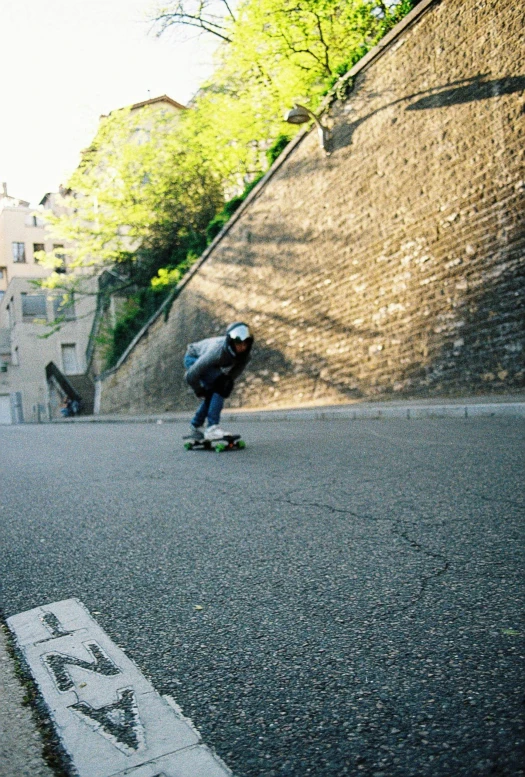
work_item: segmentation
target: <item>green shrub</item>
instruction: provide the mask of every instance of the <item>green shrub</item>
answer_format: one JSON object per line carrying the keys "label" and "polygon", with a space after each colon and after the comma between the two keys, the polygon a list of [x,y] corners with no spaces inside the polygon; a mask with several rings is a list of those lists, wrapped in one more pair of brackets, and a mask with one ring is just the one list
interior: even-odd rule
{"label": "green shrub", "polygon": [[266,156],[269,166],[271,167],[276,159],[278,158],[291,139],[288,135],[280,134],[266,152]]}
{"label": "green shrub", "polygon": [[152,317],[168,294],[168,289],[164,288],[155,289],[150,287],[139,290],[127,298],[124,303],[115,325],[106,336],[106,352],[105,357],[106,369],[114,367],[126,349],[148,320]]}
{"label": "green shrub", "polygon": [[206,229],[206,235],[208,244],[212,242],[242,203],[265,174],[261,172],[257,177],[246,186],[242,194],[227,201],[221,210],[209,223]]}

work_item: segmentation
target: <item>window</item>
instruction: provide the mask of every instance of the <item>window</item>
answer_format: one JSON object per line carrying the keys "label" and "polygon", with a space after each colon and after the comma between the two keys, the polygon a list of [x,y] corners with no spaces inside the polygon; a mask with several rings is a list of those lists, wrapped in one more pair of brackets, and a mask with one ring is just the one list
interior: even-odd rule
{"label": "window", "polygon": [[47,320],[46,301],[46,294],[35,294],[21,293],[22,307],[22,318],[24,322],[32,322],[36,319],[42,319]]}
{"label": "window", "polygon": [[11,362],[13,366],[19,366],[20,364],[19,355],[19,351],[18,346],[17,346],[12,349],[11,356]]}
{"label": "window", "polygon": [[31,227],[42,227],[44,224],[43,220],[36,214],[32,213],[25,217],[25,225]]}
{"label": "window", "polygon": [[53,299],[53,309],[55,318],[63,318],[67,321],[76,320],[75,304],[73,294],[67,294],[65,295],[61,295]]}
{"label": "window", "polygon": [[35,255],[39,252],[41,252],[45,251],[45,245],[41,243],[34,243],[33,246],[33,256],[35,263],[39,263],[39,258]]}
{"label": "window", "polygon": [[0,280],[2,280],[6,278],[6,268],[2,267],[0,267]]}
{"label": "window", "polygon": [[13,242],[12,245],[13,261],[16,263],[26,263],[25,248],[25,244],[22,242]]}
{"label": "window", "polygon": [[61,348],[62,352],[62,365],[64,374],[67,375],[78,374],[79,370],[78,365],[76,349],[76,344],[62,344]]}

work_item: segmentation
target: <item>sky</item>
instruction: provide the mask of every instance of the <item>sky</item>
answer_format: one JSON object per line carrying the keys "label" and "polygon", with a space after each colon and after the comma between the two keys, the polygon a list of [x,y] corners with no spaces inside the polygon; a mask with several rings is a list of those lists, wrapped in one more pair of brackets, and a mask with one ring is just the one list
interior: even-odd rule
{"label": "sky", "polygon": [[96,132],[100,116],[118,108],[165,94],[185,105],[213,69],[214,39],[196,35],[183,43],[168,34],[159,39],[149,32],[151,25],[145,21],[146,13],[155,7],[156,0],[0,0],[0,49],[2,62],[0,80],[0,182],[7,182],[9,194],[37,205],[46,192],[56,191],[78,164],[81,150],[89,145]]}

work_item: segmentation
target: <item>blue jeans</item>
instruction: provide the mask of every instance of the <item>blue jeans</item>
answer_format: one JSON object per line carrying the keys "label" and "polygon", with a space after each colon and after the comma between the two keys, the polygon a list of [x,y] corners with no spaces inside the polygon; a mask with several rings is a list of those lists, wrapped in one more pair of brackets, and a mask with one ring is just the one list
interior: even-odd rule
{"label": "blue jeans", "polygon": [[[203,425],[206,419],[208,420],[208,426],[217,425],[220,423],[220,416],[224,403],[224,398],[216,393],[209,393],[203,400],[197,410],[191,422],[192,426],[199,427]],[[203,383],[205,388],[210,387],[218,376],[222,373],[218,368],[205,377]],[[185,355],[184,360],[184,367],[188,370],[196,361],[197,357]]]}

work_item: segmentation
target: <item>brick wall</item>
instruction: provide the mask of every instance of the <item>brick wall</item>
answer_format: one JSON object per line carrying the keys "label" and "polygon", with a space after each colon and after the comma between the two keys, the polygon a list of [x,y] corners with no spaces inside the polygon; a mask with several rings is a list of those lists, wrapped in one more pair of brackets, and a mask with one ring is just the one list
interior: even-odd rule
{"label": "brick wall", "polygon": [[232,406],[254,407],[336,402],[367,397],[379,398],[507,392],[523,387],[524,227],[525,174],[524,170],[525,66],[523,55],[523,11],[515,0],[443,0],[431,4],[414,22],[394,37],[384,52],[356,75],[350,95],[332,105],[327,119],[332,127],[332,154],[326,158],[320,150],[316,132],[309,133],[277,168],[174,302],[167,322],[160,316],[117,369],[103,379],[101,412],[137,412],[187,408],[196,404],[184,386],[181,362],[186,343],[221,331],[233,320],[247,320],[257,335],[253,363],[230,400]]}

